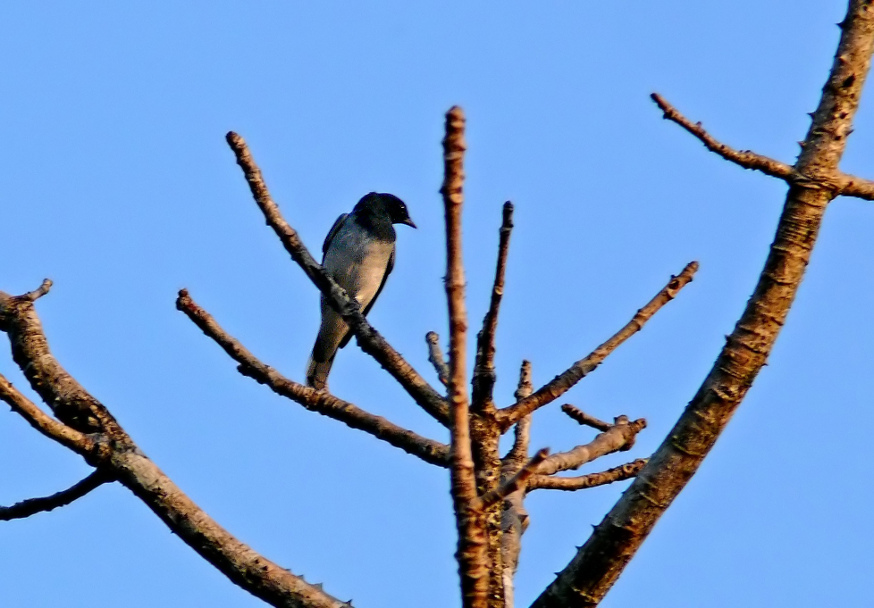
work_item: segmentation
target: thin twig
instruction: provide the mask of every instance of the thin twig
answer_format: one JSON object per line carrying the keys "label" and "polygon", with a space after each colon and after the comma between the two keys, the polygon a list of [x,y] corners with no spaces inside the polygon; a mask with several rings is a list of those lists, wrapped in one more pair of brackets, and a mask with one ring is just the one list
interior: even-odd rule
{"label": "thin twig", "polygon": [[633,445],[637,434],[646,427],[646,419],[640,419],[630,422],[626,416],[619,416],[611,427],[597,436],[590,443],[578,446],[568,451],[554,454],[550,456],[542,463],[537,472],[538,474],[549,475],[562,471],[576,469],[585,464],[605,455],[618,451],[624,451],[630,449]]}
{"label": "thin twig", "polygon": [[641,330],[645,323],[666,304],[674,298],[680,290],[690,282],[698,268],[698,262],[691,262],[676,276],[672,276],[670,281],[651,301],[638,311],[634,316],[622,329],[584,358],[578,361],[565,371],[531,395],[506,408],[497,411],[497,419],[503,431],[525,416],[558,398],[595,369],[619,346],[635,333]]}
{"label": "thin twig", "polygon": [[791,179],[795,173],[793,167],[771,158],[749,151],[738,151],[716,140],[702,127],[701,123],[693,123],[657,93],[652,93],[651,98],[663,112],[663,117],[677,124],[701,141],[707,149],[727,160],[747,169],[760,171],[768,175],[785,180]]}
{"label": "thin twig", "polygon": [[426,340],[429,350],[429,361],[433,365],[438,376],[438,380],[446,387],[448,384],[449,369],[439,344],[439,335],[435,332],[431,331],[426,334]]}
{"label": "thin twig", "polygon": [[495,337],[501,300],[504,292],[504,284],[510,236],[513,228],[513,204],[508,201],[503,206],[502,223],[499,233],[499,242],[495,276],[491,296],[489,308],[484,318],[482,328],[478,335],[477,342],[477,352],[473,376],[472,389],[472,409],[482,411],[493,408],[493,392],[496,376],[494,367],[495,345]]}
{"label": "thin twig", "polygon": [[549,454],[548,448],[543,448],[536,453],[515,475],[500,486],[494,490],[483,495],[481,499],[484,509],[504,499],[511,494],[521,489],[526,487],[528,480],[538,472],[538,467],[545,461]]}
{"label": "thin twig", "polygon": [[349,297],[325,272],[307,250],[296,231],[286,222],[268,190],[260,170],[254,160],[244,138],[230,131],[225,138],[233,151],[249,185],[255,201],[262,212],[268,224],[274,231],[293,260],[297,263],[330,303],[349,325],[363,351],[370,355],[398,381],[419,406],[443,424],[448,424],[448,408],[443,398],[369,323],[359,309],[357,302]]}
{"label": "thin twig", "polygon": [[50,511],[56,508],[65,506],[84,496],[103,484],[113,480],[103,470],[96,470],[89,475],[72,486],[66,489],[49,496],[27,499],[8,507],[0,507],[0,521],[6,521],[15,519],[26,518],[37,513]]}
{"label": "thin twig", "polygon": [[[783,180],[790,184],[794,183],[831,190],[836,194],[868,200],[874,200],[874,181],[835,171],[827,175],[806,175],[794,167],[771,158],[748,150],[738,151],[718,141],[705,130],[700,122],[694,123],[657,93],[652,93],[651,98],[664,113],[664,118],[677,124],[704,144],[707,149],[727,160],[747,169],[760,171],[766,174]],[[799,142],[803,147],[806,142]]]}
{"label": "thin twig", "polygon": [[638,459],[632,462],[600,472],[585,475],[569,477],[563,477],[540,475],[532,476],[527,485],[528,492],[538,489],[548,489],[568,491],[573,491],[595,487],[629,479],[635,477],[648,461],[647,459]]}
{"label": "thin twig", "polygon": [[603,431],[609,430],[613,425],[592,416],[569,404],[565,404],[561,406],[561,410],[580,425],[587,426]]}
{"label": "thin twig", "polygon": [[444,467],[448,466],[448,446],[421,436],[338,398],[325,391],[319,391],[287,379],[273,368],[263,363],[220,326],[215,319],[192,299],[186,289],[179,291],[176,306],[206,335],[212,339],[233,359],[239,364],[239,371],[265,385],[278,394],[291,399],[307,409],[340,421],[353,428],[364,431],[429,463]]}

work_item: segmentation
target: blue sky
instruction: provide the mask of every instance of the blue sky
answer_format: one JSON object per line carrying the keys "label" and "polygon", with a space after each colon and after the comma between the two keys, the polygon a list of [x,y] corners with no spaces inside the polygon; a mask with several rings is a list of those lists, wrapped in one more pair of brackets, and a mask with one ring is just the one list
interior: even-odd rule
{"label": "blue sky", "polygon": [[[233,364],[173,307],[181,286],[263,360],[300,380],[318,325],[318,295],[263,223],[223,137],[231,129],[246,137],[284,214],[315,252],[335,218],[369,190],[389,191],[406,200],[419,231],[400,227],[396,268],[370,318],[375,326],[430,379],[423,334],[432,329],[445,336],[440,153],[443,113],[453,104],[463,105],[469,121],[464,246],[471,318],[477,324],[486,310],[503,200],[515,201],[516,217],[498,343],[498,400],[508,404],[521,358],[533,360],[535,382],[544,383],[610,335],[691,259],[702,263],[697,279],[566,399],[603,419],[623,413],[650,421],[632,452],[599,461],[590,471],[647,455],[658,445],[702,380],[754,287],[786,193],[784,183],[728,165],[662,118],[647,96],[655,90],[726,143],[793,162],[831,62],[846,4],[834,1],[599,3],[590,2],[488,3],[95,2],[43,5],[12,0],[0,7],[3,144],[0,148],[0,290],[23,293],[51,276],[56,286],[38,307],[56,356],[115,415],[148,455],[221,524],[262,553],[360,606],[457,606],[453,520],[446,472],[288,402],[235,372]],[[805,282],[769,363],[717,446],[603,603],[607,606],[865,606],[874,604],[869,578],[874,534],[864,520],[872,493],[869,430],[874,423],[871,392],[874,215],[870,203],[838,198],[830,208]],[[110,485],[59,511],[0,525],[0,605],[84,607],[109,596],[129,607],[164,605],[233,608],[261,605],[198,558],[122,487]],[[572,494],[541,491],[528,498],[531,517],[517,583],[518,605],[526,606],[566,563],[622,491],[616,485]],[[7,412],[0,421],[0,505],[56,491],[87,474],[87,466]],[[331,376],[334,393],[441,441],[446,436],[373,361],[352,347],[341,352]],[[535,416],[533,447],[569,448],[592,437],[558,412],[558,403]],[[874,107],[865,96],[843,169],[873,178]],[[4,355],[0,372],[22,385],[15,365]]]}

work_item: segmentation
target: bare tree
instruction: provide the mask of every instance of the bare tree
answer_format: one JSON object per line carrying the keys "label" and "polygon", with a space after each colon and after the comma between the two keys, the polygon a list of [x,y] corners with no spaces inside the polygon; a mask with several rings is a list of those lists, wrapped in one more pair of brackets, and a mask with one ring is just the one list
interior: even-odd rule
{"label": "bare tree", "polygon": [[[232,132],[226,137],[261,212],[289,254],[351,328],[360,347],[390,373],[422,409],[449,430],[449,444],[424,437],[326,391],[318,391],[285,377],[255,356],[228,332],[183,289],[179,294],[176,307],[236,362],[240,373],[307,408],[365,432],[427,462],[449,470],[458,534],[457,554],[463,606],[474,608],[512,606],[513,577],[528,519],[524,499],[533,490],[576,490],[633,478],[633,483],[565,568],[535,602],[533,606],[594,606],[600,602],[660,517],[696,471],[765,364],[804,275],[828,203],[840,194],[874,201],[874,183],[840,172],[839,165],[874,50],[874,7],[869,0],[851,0],[835,59],[797,162],[793,165],[724,145],[658,95],[651,96],[668,120],[675,122],[727,161],[782,179],[790,186],[778,229],[756,289],[706,379],[664,442],[649,459],[640,459],[594,474],[562,476],[609,453],[629,450],[647,422],[619,415],[611,422],[602,421],[567,403],[561,407],[571,420],[599,431],[591,440],[559,453],[530,449],[531,414],[558,399],[591,372],[690,282],[699,266],[694,261],[681,270],[613,336],[537,390],[532,386],[530,362],[522,363],[514,402],[499,408],[495,396],[495,337],[513,221],[513,205],[504,204],[491,302],[478,335],[470,389],[466,378],[468,333],[461,231],[465,118],[460,108],[451,108],[446,117],[443,196],[445,209],[447,267],[446,288],[449,316],[448,362],[433,331],[426,336],[429,358],[446,393],[431,385],[368,323],[356,304],[322,269],[281,214],[243,138]],[[228,533],[183,493],[143,452],[105,406],[67,373],[51,352],[35,308],[36,301],[50,292],[50,280],[33,291],[16,297],[0,291],[0,329],[9,337],[13,358],[31,386],[55,415],[50,416],[0,375],[0,397],[38,431],[81,456],[95,471],[67,490],[0,509],[0,519],[22,518],[67,504],[108,482],[117,482],[128,488],[186,543],[238,585],[273,606],[330,607],[349,605],[264,557]],[[512,448],[502,456],[499,450],[500,437],[514,429]]]}

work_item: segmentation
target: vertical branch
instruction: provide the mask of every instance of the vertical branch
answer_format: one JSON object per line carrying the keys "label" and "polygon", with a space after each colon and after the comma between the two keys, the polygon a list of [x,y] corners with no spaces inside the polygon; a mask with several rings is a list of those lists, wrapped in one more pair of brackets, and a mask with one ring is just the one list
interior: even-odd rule
{"label": "vertical branch", "polygon": [[[518,562],[521,549],[521,538],[528,525],[529,516],[524,504],[525,488],[508,496],[503,505],[501,546],[502,560],[502,572],[504,599],[504,608],[514,608],[514,579],[518,566]],[[514,442],[512,448],[502,462],[502,481],[508,480],[522,468],[528,457],[530,438],[531,415],[524,417],[516,423]],[[515,395],[517,402],[527,397],[533,392],[530,361],[524,360],[521,366],[518,385]]]}
{"label": "vertical branch", "polygon": [[464,296],[465,281],[462,254],[461,215],[463,200],[463,158],[466,147],[464,136],[465,117],[460,107],[454,106],[446,115],[444,146],[444,181],[441,191],[444,200],[447,244],[447,273],[445,283],[448,303],[450,332],[448,394],[450,404],[451,462],[451,489],[459,534],[457,558],[459,563],[463,604],[464,608],[480,608],[485,606],[489,570],[486,558],[486,542],[482,519],[482,509],[477,495],[469,423],[469,404],[466,386],[466,354],[467,320]]}
{"label": "vertical branch", "polygon": [[672,430],[624,494],[572,560],[532,605],[537,608],[598,605],[660,518],[700,466],[766,362],[804,276],[827,206],[838,192],[830,185],[837,174],[874,51],[874,8],[869,0],[851,0],[845,20],[840,25],[843,34],[822,96],[794,169],[800,177],[790,187],[771,248],[755,289],[743,313],[705,380]]}
{"label": "vertical branch", "polygon": [[494,405],[493,400],[493,390],[496,379],[494,366],[495,346],[495,334],[497,326],[499,308],[504,291],[504,283],[510,236],[513,228],[513,204],[508,201],[503,205],[502,223],[499,233],[499,243],[495,277],[493,285],[489,309],[484,318],[482,330],[478,333],[477,344],[477,352],[472,387],[472,409],[477,410],[492,409]]}

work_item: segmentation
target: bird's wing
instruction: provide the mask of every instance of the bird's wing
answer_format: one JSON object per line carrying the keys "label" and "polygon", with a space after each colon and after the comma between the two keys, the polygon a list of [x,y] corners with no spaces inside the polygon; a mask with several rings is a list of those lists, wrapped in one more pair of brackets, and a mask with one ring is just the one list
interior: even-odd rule
{"label": "bird's wing", "polygon": [[382,290],[390,273],[392,272],[395,261],[395,253],[396,249],[393,247],[388,261],[386,269],[379,286],[374,296],[362,312],[366,316],[369,312]]}
{"label": "bird's wing", "polygon": [[[396,249],[393,247],[389,257],[385,272],[383,275],[381,282],[375,294],[362,312],[365,316],[368,314],[382,290],[386,282],[389,275],[393,269],[395,261],[395,253]],[[344,348],[349,342],[353,334],[349,331],[344,337],[339,346],[339,348]]]}
{"label": "bird's wing", "polygon": [[327,251],[331,242],[341,226],[349,215],[348,213],[342,213],[337,219],[332,226],[327,235],[323,244],[322,249],[324,255]]}

